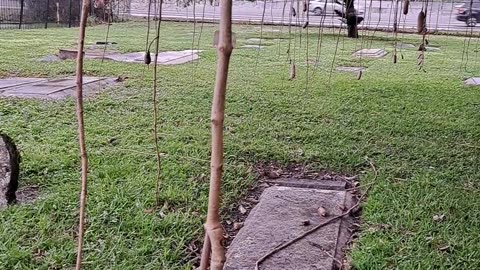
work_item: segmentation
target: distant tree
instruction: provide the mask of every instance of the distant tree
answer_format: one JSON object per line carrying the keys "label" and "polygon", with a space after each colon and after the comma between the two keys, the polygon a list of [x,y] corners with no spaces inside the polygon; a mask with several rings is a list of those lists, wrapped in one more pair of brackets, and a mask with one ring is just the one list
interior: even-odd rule
{"label": "distant tree", "polygon": [[337,10],[335,10],[335,13],[346,21],[348,33],[348,37],[353,38],[358,38],[358,24],[360,24],[364,19],[364,17],[358,15],[357,10],[356,12],[354,0],[344,0],[345,6],[345,12]]}

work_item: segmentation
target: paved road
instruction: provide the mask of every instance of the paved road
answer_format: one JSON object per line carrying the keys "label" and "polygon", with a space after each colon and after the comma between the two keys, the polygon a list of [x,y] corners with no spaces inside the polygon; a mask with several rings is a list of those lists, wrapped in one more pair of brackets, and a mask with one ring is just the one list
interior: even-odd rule
{"label": "paved road", "polygon": [[[429,30],[461,32],[460,33],[480,32],[480,23],[477,27],[471,28],[466,26],[464,22],[457,21],[454,6],[459,3],[436,2],[438,3],[429,3],[427,15],[427,26]],[[365,19],[361,26],[369,28],[393,29],[395,9],[394,10],[395,1],[381,1],[360,0],[357,5],[359,10],[363,10]],[[218,7],[207,5],[203,14],[204,4],[197,4],[195,8],[195,12],[192,6],[184,8],[171,4],[165,4],[162,13],[162,18],[167,19],[172,19],[193,20],[195,13],[195,18],[199,20],[203,18],[208,21],[217,21],[219,18]],[[233,20],[237,22],[244,22],[261,23],[264,9],[264,2],[258,1],[257,3],[245,2],[234,2],[233,13]],[[264,22],[270,24],[289,24],[289,19],[288,15],[290,8],[290,1],[288,1],[284,17],[283,13],[284,1],[278,1],[273,3],[269,2],[265,4]],[[422,8],[422,3],[411,2],[410,11],[406,17],[400,11],[399,30],[414,31],[416,27],[417,17]],[[339,18],[331,14],[323,16],[315,16],[309,13],[309,25],[319,25],[323,22],[324,26],[339,26],[344,25]],[[145,17],[147,14],[147,4],[140,1],[132,5],[130,14],[134,16]],[[295,17],[293,22],[302,25],[307,18],[307,14],[300,14],[300,16]]]}

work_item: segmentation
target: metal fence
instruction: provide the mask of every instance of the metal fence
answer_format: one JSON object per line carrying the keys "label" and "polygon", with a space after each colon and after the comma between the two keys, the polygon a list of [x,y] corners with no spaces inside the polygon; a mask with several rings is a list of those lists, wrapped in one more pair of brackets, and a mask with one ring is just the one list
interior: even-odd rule
{"label": "metal fence", "polygon": [[[78,0],[0,0],[0,29],[10,29],[14,28],[19,29],[62,27],[74,27],[79,25],[82,1]],[[94,7],[94,0],[90,0],[90,19],[107,22],[110,21],[122,21],[126,20],[129,13],[130,5],[130,0],[114,0],[106,1],[108,4],[98,9]]]}

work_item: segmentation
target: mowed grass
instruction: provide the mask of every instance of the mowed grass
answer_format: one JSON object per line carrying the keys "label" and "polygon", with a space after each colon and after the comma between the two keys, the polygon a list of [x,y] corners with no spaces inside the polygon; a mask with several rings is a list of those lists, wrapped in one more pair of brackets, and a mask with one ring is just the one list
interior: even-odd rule
{"label": "mowed grass", "polygon": [[[480,74],[477,41],[465,42],[464,38],[429,36],[429,43],[440,47],[440,51],[427,52],[424,65],[426,72],[416,70],[417,50],[404,50],[397,64],[392,64],[393,38],[385,34],[362,32],[363,38],[356,40],[338,38],[327,30],[322,37],[320,61],[314,66],[317,48],[317,28],[310,28],[307,40],[306,31],[293,30],[289,41],[288,28],[263,28],[264,44],[271,45],[260,51],[238,48],[233,52],[228,87],[225,126],[225,174],[223,186],[224,206],[244,195],[255,180],[250,168],[256,162],[303,163],[312,169],[327,169],[350,174],[360,174],[362,184],[370,183],[374,178],[365,156],[374,162],[379,177],[370,192],[363,212],[360,238],[356,240],[349,257],[356,269],[480,269],[480,165],[480,88],[464,87],[462,81],[467,77]],[[210,125],[209,118],[217,55],[211,45],[216,25],[203,26],[200,44],[201,61],[177,66],[159,66],[160,97],[159,112],[160,149],[163,154],[160,198],[169,205],[154,212],[156,164],[152,130],[152,69],[140,65],[86,59],[85,71],[88,76],[129,76],[124,83],[85,100],[86,137],[90,164],[84,263],[84,269],[190,269],[188,244],[202,235],[208,192]],[[54,101],[23,100],[0,98],[0,129],[14,138],[22,152],[21,187],[40,186],[40,196],[33,204],[14,206],[0,211],[0,269],[70,269],[74,264],[78,216],[79,160],[73,99]],[[36,76],[49,77],[73,75],[75,67],[73,61],[44,63],[37,60],[62,48],[75,47],[78,29],[2,30],[0,37],[0,76]],[[145,47],[146,23],[112,24],[110,37],[122,52],[143,51]],[[193,24],[162,23],[161,50],[192,49]],[[385,48],[390,54],[377,60],[357,59],[350,55],[356,50],[364,47]],[[239,48],[249,38],[260,38],[260,26],[238,26],[234,27]],[[88,28],[86,43],[104,40],[106,26]],[[340,65],[369,67],[360,80],[353,74],[334,71]],[[288,45],[297,68],[297,79],[288,81]],[[403,42],[419,44],[421,37],[416,35],[398,35]],[[443,220],[433,220],[434,215],[444,215]],[[196,38],[201,30],[197,24]]]}

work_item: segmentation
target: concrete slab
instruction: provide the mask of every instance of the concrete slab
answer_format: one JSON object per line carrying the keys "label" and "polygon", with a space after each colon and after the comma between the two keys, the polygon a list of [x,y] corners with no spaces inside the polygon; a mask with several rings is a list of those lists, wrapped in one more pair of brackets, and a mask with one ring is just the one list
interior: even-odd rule
{"label": "concrete slab", "polygon": [[246,45],[242,45],[241,48],[252,49],[254,49],[261,50],[265,48],[265,46],[255,45],[248,44]]}
{"label": "concrete slab", "polygon": [[397,43],[397,44],[396,48],[401,49],[414,49],[418,47],[413,44],[409,43]]}
{"label": "concrete slab", "polygon": [[[93,44],[85,53],[85,59],[102,59],[130,63],[144,63],[144,52],[136,52],[123,54],[119,53],[114,50],[108,50],[104,53],[102,48],[100,48],[97,44],[95,48]],[[158,56],[158,65],[173,65],[182,64],[193,61],[199,59],[199,54],[202,50],[184,50],[182,51],[172,51],[160,52]],[[77,51],[74,49],[71,50],[67,49],[60,49],[59,52],[59,58],[63,60],[68,59],[76,59]],[[153,61],[154,55],[151,55]]]}
{"label": "concrete slab", "polygon": [[385,50],[381,49],[361,49],[353,54],[353,56],[358,57],[377,58],[381,58],[388,54],[387,53]]}
{"label": "concrete slab", "polygon": [[[50,79],[40,78],[13,78],[0,80],[0,85],[10,85],[6,87],[0,88],[0,96],[9,97],[31,98],[48,99],[59,99],[74,95],[76,87],[75,77],[67,77],[65,78]],[[89,95],[114,84],[115,80],[114,78],[94,77],[84,77],[84,91],[85,95]]]}
{"label": "concrete slab", "polygon": [[319,180],[313,179],[309,179],[287,178],[281,178],[279,179],[269,179],[265,181],[268,183],[274,185],[287,187],[310,188],[314,189],[333,190],[346,190],[346,182],[342,181]]}
{"label": "concrete slab", "polygon": [[336,68],[337,71],[353,73],[358,73],[358,72],[366,70],[366,68],[364,67],[351,67],[345,66],[341,66]]}
{"label": "concrete slab", "polygon": [[[227,259],[224,270],[250,270],[255,269],[256,261],[276,247],[288,241],[293,239],[334,215],[342,214],[342,207],[350,207],[352,203],[351,194],[345,191],[337,191],[286,187],[275,186],[266,189],[260,197],[260,201],[247,218],[243,227],[233,241],[227,253]],[[340,259],[341,253],[340,244],[346,243],[347,228],[344,221],[339,219],[327,225],[280,251],[271,255],[260,265],[260,269],[278,270],[283,269],[292,269],[301,270],[320,269],[331,270],[334,264],[334,260],[330,254]],[[329,216],[324,217],[318,214],[319,207],[323,207],[327,212]],[[309,225],[304,225],[307,220]]]}
{"label": "concrete slab", "polygon": [[26,84],[29,84],[42,81],[44,81],[47,79],[37,78],[29,78],[15,77],[11,77],[13,78],[0,79],[0,92],[7,88],[19,86]]}
{"label": "concrete slab", "polygon": [[442,50],[439,48],[439,47],[427,46],[425,47],[426,51],[437,52]]}
{"label": "concrete slab", "polygon": [[465,85],[472,86],[480,86],[480,77],[473,77],[471,78],[470,78],[464,81]]}
{"label": "concrete slab", "polygon": [[[195,60],[199,59],[198,53],[202,51],[198,50],[185,50],[183,51],[172,51],[160,52],[158,56],[158,64],[163,65],[173,65],[186,63]],[[112,54],[105,57],[107,59],[124,62],[133,63],[144,63],[144,58],[145,52],[133,52],[135,53],[119,54]],[[154,53],[151,56],[153,64],[154,58]]]}

